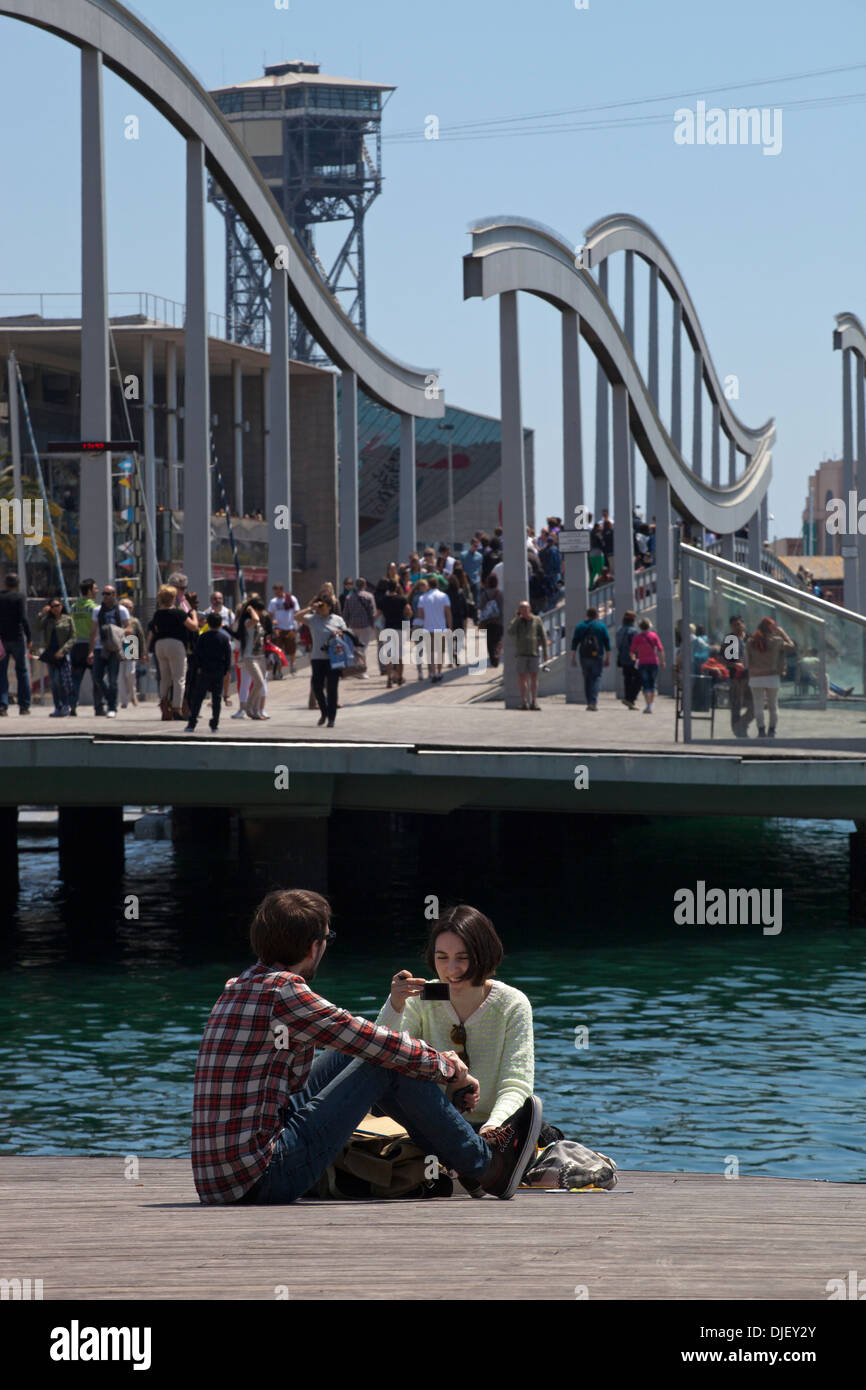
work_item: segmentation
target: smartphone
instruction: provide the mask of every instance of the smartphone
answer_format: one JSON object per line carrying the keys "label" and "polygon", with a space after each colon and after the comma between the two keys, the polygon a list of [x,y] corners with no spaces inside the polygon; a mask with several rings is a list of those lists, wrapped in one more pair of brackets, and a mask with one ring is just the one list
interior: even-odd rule
{"label": "smartphone", "polygon": [[446,1000],[450,999],[450,986],[448,982],[436,981],[426,981],[419,997],[424,1000]]}

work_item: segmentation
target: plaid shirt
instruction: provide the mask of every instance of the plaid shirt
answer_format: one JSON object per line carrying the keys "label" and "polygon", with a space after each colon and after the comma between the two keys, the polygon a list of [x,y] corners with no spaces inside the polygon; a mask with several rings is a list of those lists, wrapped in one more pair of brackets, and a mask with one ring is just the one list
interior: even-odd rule
{"label": "plaid shirt", "polygon": [[276,963],[268,968],[260,961],[236,978],[230,979],[210,1014],[199,1051],[195,1073],[192,1134],[192,1164],[195,1184],[202,1203],[215,1204],[236,1202],[267,1170],[276,1137],[283,1128],[283,1109],[287,1096],[305,1087],[317,1045],[360,1057],[419,1079],[451,1079],[455,1063],[422,1042],[374,1024],[338,1008],[310,990],[304,979]]}

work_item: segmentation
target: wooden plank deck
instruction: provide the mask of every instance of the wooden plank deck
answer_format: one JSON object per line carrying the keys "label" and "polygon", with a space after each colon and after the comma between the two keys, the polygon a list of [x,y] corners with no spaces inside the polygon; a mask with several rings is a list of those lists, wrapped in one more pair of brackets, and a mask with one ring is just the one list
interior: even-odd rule
{"label": "wooden plank deck", "polygon": [[745,1176],[733,1181],[714,1174],[624,1172],[611,1193],[566,1194],[520,1193],[509,1203],[456,1196],[448,1200],[382,1203],[302,1203],[280,1208],[203,1208],[197,1201],[187,1160],[141,1158],[138,1182],[125,1179],[123,1158],[1,1157],[0,1178],[3,1229],[0,1277],[43,1279],[44,1299],[273,1300],[280,1285],[291,1299],[423,1300],[488,1299],[574,1300],[579,1288],[591,1299],[828,1300],[827,1283],[859,1269],[863,1274],[866,1186]]}

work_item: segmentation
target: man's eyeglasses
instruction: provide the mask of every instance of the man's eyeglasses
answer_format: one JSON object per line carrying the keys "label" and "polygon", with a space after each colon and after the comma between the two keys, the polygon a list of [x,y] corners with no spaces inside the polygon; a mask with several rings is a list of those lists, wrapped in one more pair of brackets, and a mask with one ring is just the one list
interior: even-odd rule
{"label": "man's eyeglasses", "polygon": [[327,942],[335,941],[337,937],[337,933],[329,929],[325,936],[321,939]]}

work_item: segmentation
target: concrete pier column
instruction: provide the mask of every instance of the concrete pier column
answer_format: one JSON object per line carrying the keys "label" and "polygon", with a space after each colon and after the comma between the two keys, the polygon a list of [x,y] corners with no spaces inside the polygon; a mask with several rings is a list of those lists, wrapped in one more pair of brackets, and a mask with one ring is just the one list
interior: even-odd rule
{"label": "concrete pier column", "polygon": [[[609,384],[603,366],[598,362],[596,375],[595,450],[595,477],[593,521],[600,521],[602,511],[610,508],[609,416]],[[600,291],[606,298],[608,285],[608,267],[606,259],[599,266],[598,282]]]}
{"label": "concrete pier column", "polygon": [[[16,890],[19,883],[18,842],[18,808],[3,806],[0,810],[0,880],[7,889]],[[11,910],[15,903],[7,900],[7,910]]]}
{"label": "concrete pier column", "polygon": [[169,341],[166,346],[166,448],[167,476],[167,499],[169,509],[173,512],[178,510],[179,502],[178,458],[178,402],[177,379],[177,345]]}
{"label": "concrete pier column", "polygon": [[249,808],[241,811],[240,844],[242,862],[253,871],[261,892],[279,888],[301,888],[325,894],[328,890],[328,819],[325,813],[320,816],[292,817],[269,815],[263,808]]}
{"label": "concrete pier column", "polygon": [[[92,47],[81,48],[81,176],[82,282],[80,425],[82,439],[101,440],[110,438],[107,254],[105,196],[102,73],[102,54]],[[79,576],[93,575],[99,584],[115,579],[110,453],[85,455],[80,458],[79,549]]]}
{"label": "concrete pier column", "polygon": [[855,823],[855,831],[849,834],[849,914],[851,918],[860,922],[866,921],[866,821],[858,819]]}
{"label": "concrete pier column", "polygon": [[400,421],[399,485],[398,519],[399,563],[405,563],[410,553],[416,549],[417,541],[415,443],[415,417],[409,414],[401,414]]}
{"label": "concrete pier column", "polygon": [[58,810],[58,834],[59,860],[61,877],[68,882],[90,884],[95,891],[105,878],[119,879],[123,873],[125,860],[123,806],[61,806]]}
{"label": "concrete pier column", "polygon": [[[565,526],[573,528],[576,506],[586,505],[582,452],[579,356],[579,316],[574,310],[563,310],[562,315],[563,456]],[[581,703],[581,674],[579,666],[571,667],[568,643],[575,624],[584,618],[587,604],[588,577],[585,553],[564,555],[566,652],[566,703]]]}
{"label": "concrete pier column", "polygon": [[[853,446],[852,398],[851,370],[853,353],[849,347],[842,352],[842,402],[843,482],[843,496],[847,505],[851,493],[855,488],[855,480]],[[843,570],[843,606],[856,611],[858,596],[858,570],[856,542],[854,536],[842,536]]]}
{"label": "concrete pier column", "polygon": [[266,471],[266,515],[269,547],[268,574],[269,591],[278,583],[284,584],[290,593],[292,589],[292,566],[289,362],[289,315],[287,270],[273,266],[271,275],[270,433]]}
{"label": "concrete pier column", "polygon": [[235,515],[242,517],[244,512],[243,481],[243,444],[244,424],[243,401],[243,380],[242,365],[239,359],[233,359],[232,364],[233,426],[233,466],[234,482],[232,503]]}
{"label": "concrete pier column", "polygon": [[[357,376],[354,371],[344,368],[341,375],[340,465],[339,484],[339,570],[337,582],[348,576],[357,577],[359,569],[358,464]],[[408,558],[408,553],[400,556],[401,560]]]}
{"label": "concrete pier column", "polygon": [[159,572],[157,564],[155,527],[156,523],[156,483],[153,338],[146,334],[143,343],[143,359],[142,363],[143,381],[143,503],[145,515],[142,519],[143,527],[143,547],[144,563],[143,590],[145,612],[152,612],[159,583]]}
{"label": "concrete pier column", "polygon": [[211,592],[212,582],[211,560],[210,405],[206,294],[206,246],[205,229],[206,195],[204,148],[201,140],[192,137],[187,140],[186,179],[186,309],[185,332],[184,479],[183,567],[189,579],[189,588],[203,597]]}
{"label": "concrete pier column", "polygon": [[659,692],[668,695],[673,694],[673,665],[675,657],[675,635],[674,612],[672,520],[669,481],[662,475],[653,479],[654,487],[654,511],[656,518],[655,543],[657,592],[656,597],[656,629],[665,650],[666,667],[658,672]]}
{"label": "concrete pier column", "polygon": [[503,557],[503,621],[506,632],[503,641],[505,706],[514,709],[520,708],[519,686],[511,642],[507,634],[507,627],[522,600],[528,598],[524,461],[521,407],[517,291],[509,291],[500,295],[500,375],[501,397],[502,521],[504,534]]}
{"label": "concrete pier column", "polygon": [[624,383],[613,385],[613,464],[614,486],[614,597],[616,624],[621,623],[623,612],[634,607],[634,566],[632,518],[633,498],[628,453],[629,426],[627,389]]}

